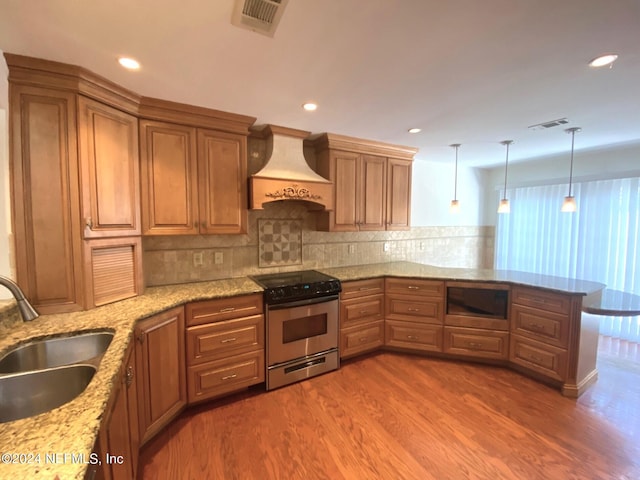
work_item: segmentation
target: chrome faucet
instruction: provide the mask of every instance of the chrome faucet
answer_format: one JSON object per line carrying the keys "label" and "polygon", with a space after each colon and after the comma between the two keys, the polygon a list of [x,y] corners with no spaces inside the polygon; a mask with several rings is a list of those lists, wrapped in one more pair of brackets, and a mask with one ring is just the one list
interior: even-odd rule
{"label": "chrome faucet", "polygon": [[6,287],[11,292],[15,299],[19,310],[21,314],[23,321],[31,321],[38,317],[39,315],[32,305],[28,302],[19,286],[12,280],[4,276],[0,276],[0,284]]}

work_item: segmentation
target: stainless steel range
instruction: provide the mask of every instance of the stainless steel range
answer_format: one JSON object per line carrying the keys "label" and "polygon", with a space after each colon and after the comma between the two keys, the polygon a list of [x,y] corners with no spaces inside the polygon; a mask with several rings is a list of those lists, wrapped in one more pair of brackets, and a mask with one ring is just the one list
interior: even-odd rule
{"label": "stainless steel range", "polygon": [[267,366],[266,385],[267,391],[339,368],[338,342],[339,294],[341,290],[340,280],[313,270],[294,272],[250,277],[264,288],[264,296],[266,316],[266,362]]}

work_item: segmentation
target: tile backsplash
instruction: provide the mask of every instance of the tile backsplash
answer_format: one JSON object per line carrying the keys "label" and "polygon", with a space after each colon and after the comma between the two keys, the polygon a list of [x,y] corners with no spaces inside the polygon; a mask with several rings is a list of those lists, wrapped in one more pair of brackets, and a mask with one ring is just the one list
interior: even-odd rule
{"label": "tile backsplash", "polygon": [[303,269],[309,269],[399,261],[412,261],[439,266],[474,268],[493,268],[494,226],[469,226],[415,227],[408,231],[327,233],[315,231],[315,216],[302,202],[277,202],[266,205],[264,210],[249,210],[248,235],[173,236],[143,237],[145,286],[153,286],[200,281]]}

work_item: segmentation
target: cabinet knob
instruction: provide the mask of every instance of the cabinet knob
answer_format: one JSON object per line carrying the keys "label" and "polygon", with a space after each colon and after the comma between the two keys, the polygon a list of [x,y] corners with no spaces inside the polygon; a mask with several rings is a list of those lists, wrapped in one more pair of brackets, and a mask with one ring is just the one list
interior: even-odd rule
{"label": "cabinet knob", "polygon": [[91,230],[93,227],[93,222],[91,217],[87,217],[85,220],[85,226],[89,229]]}
{"label": "cabinet knob", "polygon": [[143,333],[142,331],[137,334],[136,338],[140,344],[144,343],[145,337],[144,331]]}
{"label": "cabinet knob", "polygon": [[134,373],[133,366],[132,367],[131,365],[127,367],[126,372],[125,383],[128,389],[129,386],[130,387],[133,381],[134,377]]}

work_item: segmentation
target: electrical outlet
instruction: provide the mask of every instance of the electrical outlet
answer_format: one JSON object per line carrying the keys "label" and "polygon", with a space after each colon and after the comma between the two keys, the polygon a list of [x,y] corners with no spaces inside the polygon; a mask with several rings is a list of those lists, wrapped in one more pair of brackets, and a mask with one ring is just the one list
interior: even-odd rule
{"label": "electrical outlet", "polygon": [[193,265],[196,266],[202,266],[204,262],[203,259],[203,252],[194,252],[193,255]]}
{"label": "electrical outlet", "polygon": [[355,244],[349,244],[348,249],[348,253],[350,254],[354,254],[355,252]]}
{"label": "electrical outlet", "polygon": [[217,264],[222,264],[224,259],[223,252],[215,252],[214,257],[214,263]]}
{"label": "electrical outlet", "polygon": [[423,251],[425,246],[424,242],[420,242],[419,245],[419,250],[422,251]]}
{"label": "electrical outlet", "polygon": [[383,251],[385,252],[389,252],[390,248],[390,246],[389,242],[384,242],[383,245]]}

